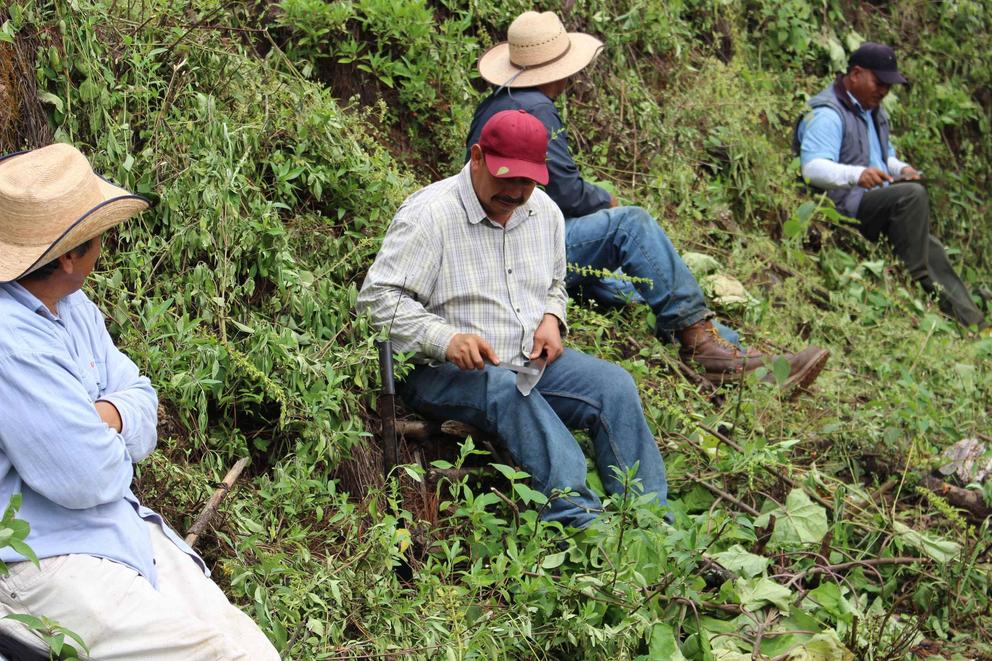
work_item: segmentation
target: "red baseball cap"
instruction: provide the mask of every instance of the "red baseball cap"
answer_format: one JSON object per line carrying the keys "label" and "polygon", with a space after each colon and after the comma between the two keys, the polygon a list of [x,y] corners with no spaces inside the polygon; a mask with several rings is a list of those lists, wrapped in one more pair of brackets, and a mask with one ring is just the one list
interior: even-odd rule
{"label": "red baseball cap", "polygon": [[547,184],[549,177],[546,160],[548,138],[546,129],[542,122],[522,109],[501,111],[492,116],[486,123],[481,132],[479,144],[486,158],[487,169],[494,177],[501,178],[524,177],[543,185]]}

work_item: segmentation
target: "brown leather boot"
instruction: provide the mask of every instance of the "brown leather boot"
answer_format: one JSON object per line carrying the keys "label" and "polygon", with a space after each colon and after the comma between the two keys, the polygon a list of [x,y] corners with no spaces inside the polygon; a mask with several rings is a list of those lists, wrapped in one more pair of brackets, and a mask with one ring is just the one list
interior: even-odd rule
{"label": "brown leather boot", "polygon": [[[685,362],[693,362],[702,368],[702,376],[716,385],[735,379],[762,366],[770,367],[775,357],[750,349],[743,351],[721,337],[711,321],[700,321],[680,332],[680,357]],[[812,345],[795,354],[782,355],[790,364],[790,374],[781,387],[784,392],[807,388],[816,378],[829,358],[829,352]],[[775,383],[774,375],[770,372],[761,379],[765,382]]]}
{"label": "brown leather boot", "polygon": [[701,369],[702,375],[717,386],[725,381],[740,377],[742,373],[750,372],[762,365],[770,365],[772,358],[752,349],[743,351],[720,336],[715,326],[708,320],[703,320],[680,331],[680,357],[685,363],[695,362]]}
{"label": "brown leather boot", "polygon": [[[784,356],[790,363],[790,375],[781,385],[782,391],[786,393],[797,392],[808,388],[821,372],[829,357],[829,352],[824,349],[811,345],[796,354],[785,354]],[[770,383],[775,383],[774,375],[769,373],[761,380]]]}

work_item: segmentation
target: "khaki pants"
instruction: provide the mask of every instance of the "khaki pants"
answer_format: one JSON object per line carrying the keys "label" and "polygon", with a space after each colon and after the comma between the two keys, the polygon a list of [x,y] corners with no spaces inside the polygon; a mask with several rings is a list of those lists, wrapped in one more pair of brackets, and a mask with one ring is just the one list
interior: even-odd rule
{"label": "khaki pants", "polygon": [[[195,660],[212,661],[232,659],[271,660],[280,658],[273,646],[250,618],[229,602],[221,590],[201,572],[196,564],[165,537],[158,525],[149,523],[159,583],[158,591],[143,577],[125,565],[89,555],[65,555],[42,559],[40,570],[29,562],[12,563],[9,576],[0,577],[0,615],[20,613],[47,617],[80,635],[89,647],[91,659],[100,660]],[[23,640],[41,644],[37,637],[17,622],[0,619],[0,630]]]}

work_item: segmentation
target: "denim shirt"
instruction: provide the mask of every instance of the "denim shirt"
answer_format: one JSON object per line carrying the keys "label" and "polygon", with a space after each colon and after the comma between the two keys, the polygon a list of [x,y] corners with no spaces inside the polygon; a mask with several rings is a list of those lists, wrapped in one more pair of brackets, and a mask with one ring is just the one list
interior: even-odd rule
{"label": "denim shirt", "polygon": [[474,115],[466,144],[467,149],[465,160],[469,160],[468,149],[479,141],[483,126],[496,113],[505,110],[523,109],[540,120],[546,126],[549,140],[547,158],[549,178],[545,191],[561,210],[566,219],[584,216],[610,207],[611,196],[606,190],[584,180],[570,153],[566,132],[561,118],[552,100],[542,92],[534,88],[511,89],[502,88],[489,95],[477,108]]}
{"label": "denim shirt", "polygon": [[[57,302],[55,315],[36,297],[16,282],[0,283],[0,506],[4,506],[16,492],[24,496],[18,516],[31,526],[26,542],[40,558],[68,554],[85,554],[105,558],[133,568],[157,587],[154,555],[145,520],[161,525],[166,535],[206,572],[204,563],[155,512],[141,506],[130,489],[134,464],[149,455],[157,444],[157,397],[147,377],[141,376],[135,364],[114,346],[98,308],[79,290]],[[119,412],[124,427],[120,434],[103,422],[93,404],[97,401],[111,402]],[[26,558],[9,547],[0,550],[3,562],[20,562]]]}

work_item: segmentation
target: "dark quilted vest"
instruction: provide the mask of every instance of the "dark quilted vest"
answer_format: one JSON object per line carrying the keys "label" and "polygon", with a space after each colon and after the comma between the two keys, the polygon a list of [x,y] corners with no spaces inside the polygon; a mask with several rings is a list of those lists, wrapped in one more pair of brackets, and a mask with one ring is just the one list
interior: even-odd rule
{"label": "dark quilted vest", "polygon": [[[835,110],[842,119],[843,135],[839,159],[841,164],[867,167],[870,162],[868,125],[855,108],[847,93],[839,76],[834,82],[808,101],[811,108],[829,107]],[[833,200],[838,211],[850,217],[855,217],[862,198],[867,189],[858,186],[828,190],[828,196]],[[888,116],[881,107],[872,113],[882,152],[882,162],[887,161],[890,134]],[[798,144],[794,144],[794,148],[798,154]]]}

